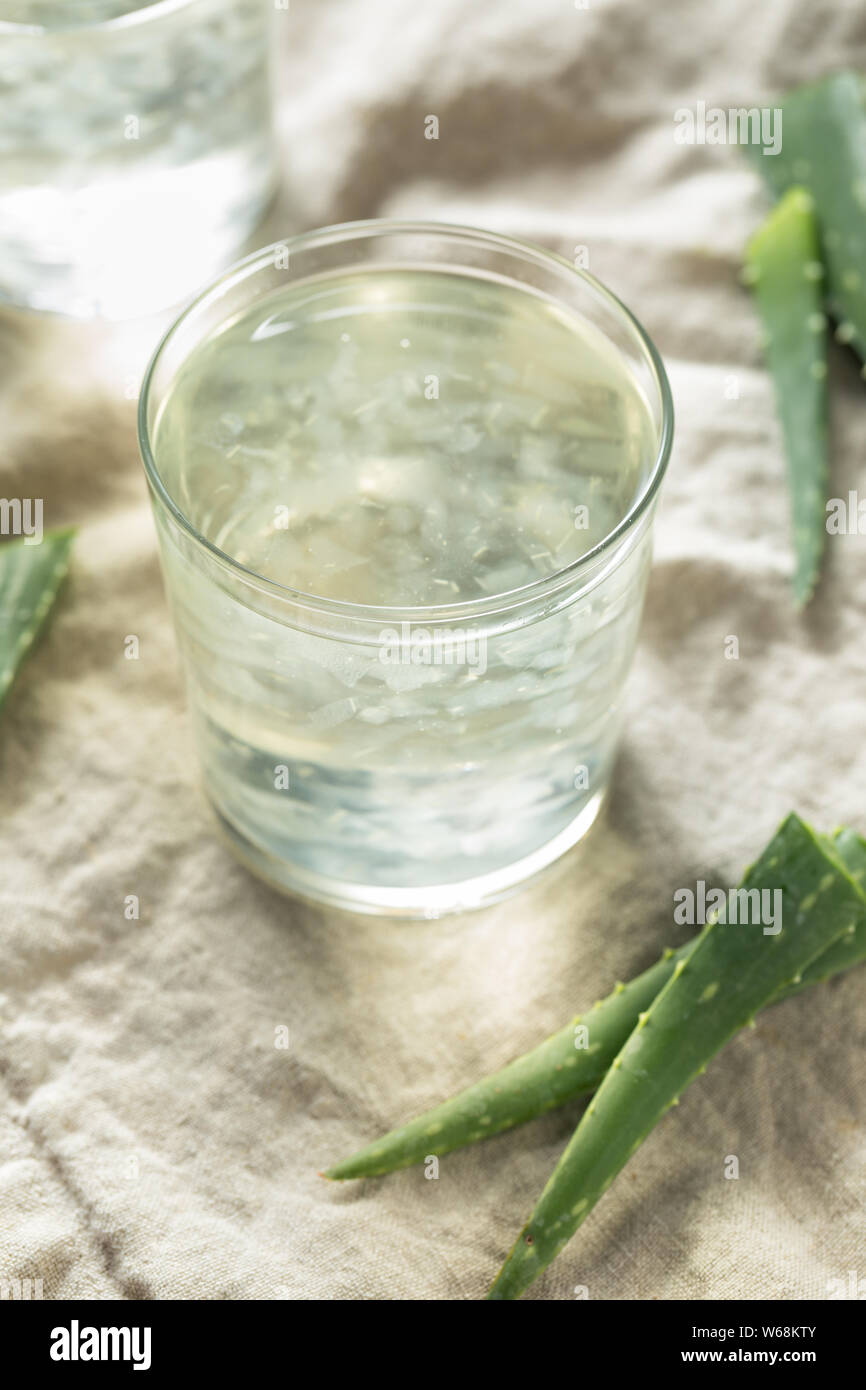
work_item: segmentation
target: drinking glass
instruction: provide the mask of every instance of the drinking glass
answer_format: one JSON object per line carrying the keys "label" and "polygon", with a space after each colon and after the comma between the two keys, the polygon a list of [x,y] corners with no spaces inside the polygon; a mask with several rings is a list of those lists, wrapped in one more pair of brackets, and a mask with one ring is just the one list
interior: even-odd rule
{"label": "drinking glass", "polygon": [[[635,646],[651,552],[651,523],[671,444],[672,404],[664,369],[652,342],[628,310],[594,278],[547,250],[493,233],[428,223],[374,221],[318,230],[255,253],[218,280],[182,314],[158,347],[145,378],[140,404],[140,439],[207,796],[230,843],[249,867],[276,887],[341,907],[383,914],[429,917],[490,902],[510,892],[578,842],[598,815],[615,756],[623,686]],[[325,570],[302,589],[280,582],[224,537],[259,504],[233,471],[245,422],[234,413],[242,380],[255,427],[284,409],[249,357],[270,336],[296,327],[297,315],[277,312],[287,289],[326,302],[345,282],[366,304],[381,299],[382,272],[392,275],[441,274],[468,305],[503,288],[530,315],[542,309],[592,334],[646,413],[647,431],[638,485],[589,550],[555,571],[508,588],[508,576],[468,601],[451,593],[446,565],[439,602],[407,605],[334,596]],[[370,456],[387,512],[389,475],[400,493],[400,520],[408,534],[406,487],[419,489],[418,516],[439,508],[438,480],[424,469],[433,449],[415,427],[405,429],[406,458],[398,475]],[[336,360],[292,357],[291,334],[280,341],[328,429],[343,414],[360,415]],[[618,440],[592,412],[611,403],[591,384],[589,418],[568,424],[574,457],[604,458],[607,472],[591,479],[592,496],[617,497]],[[194,353],[203,347],[224,353],[220,379],[204,376],[179,433],[160,435],[173,393]],[[545,505],[544,471],[555,465],[559,438],[545,439],[541,409],[526,458],[514,466],[514,489],[527,489],[533,515]],[[453,524],[473,526],[480,556],[496,519],[472,487]],[[416,309],[407,288],[400,310],[401,349],[433,320]],[[262,315],[252,341],[230,344],[226,330],[253,309]],[[201,438],[205,461],[180,471],[177,452]],[[464,421],[444,443],[458,452],[479,445]],[[316,460],[326,490],[338,456],[336,447]],[[376,399],[375,409],[397,429],[402,418],[392,400]],[[227,519],[219,534],[204,535],[219,500]],[[282,473],[281,498],[298,506],[291,471]],[[529,355],[528,339],[519,333],[509,352]],[[399,378],[388,376],[382,397],[398,394]]]}
{"label": "drinking glass", "polygon": [[274,176],[269,83],[269,27],[274,10],[265,0],[0,0],[0,300],[72,316],[120,318],[151,312],[189,297],[235,257],[270,200]]}

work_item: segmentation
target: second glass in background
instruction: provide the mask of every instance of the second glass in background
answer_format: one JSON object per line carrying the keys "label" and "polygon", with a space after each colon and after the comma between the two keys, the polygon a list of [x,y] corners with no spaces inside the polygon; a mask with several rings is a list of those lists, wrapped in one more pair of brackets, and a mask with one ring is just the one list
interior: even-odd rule
{"label": "second glass in background", "polygon": [[263,0],[0,0],[0,300],[81,318],[123,318],[156,311],[185,298],[231,260],[261,217],[275,185],[269,61],[273,8]]}

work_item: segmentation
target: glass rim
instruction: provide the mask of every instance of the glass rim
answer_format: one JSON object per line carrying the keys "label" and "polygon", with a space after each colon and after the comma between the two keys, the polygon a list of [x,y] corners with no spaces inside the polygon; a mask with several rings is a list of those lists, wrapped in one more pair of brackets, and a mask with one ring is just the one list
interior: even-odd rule
{"label": "glass rim", "polygon": [[[649,511],[658,494],[669,460],[673,437],[674,412],[672,395],[663,362],[650,336],[627,306],[598,279],[554,252],[523,239],[466,225],[424,220],[380,218],[333,224],[271,243],[236,262],[185,305],[157,343],[142,379],[137,415],[139,448],[150,489],[184,533],[230,573],[283,602],[349,619],[418,622],[433,619],[450,622],[474,615],[482,616],[533,604],[572,586],[583,575],[592,576],[600,561],[611,554]],[[637,341],[648,364],[659,398],[661,414],[655,458],[642,486],[625,515],[595,546],[561,569],[513,589],[457,602],[416,606],[363,604],[333,599],[282,584],[241,563],[201,534],[172,496],[161,477],[151,446],[148,413],[153,378],[164,351],[189,318],[209,302],[219,300],[231,285],[238,284],[274,262],[275,253],[309,248],[389,234],[446,236],[467,239],[568,272],[589,286],[626,324]]]}
{"label": "glass rim", "polygon": [[0,34],[20,35],[36,37],[125,30],[188,7],[199,2],[199,0],[153,0],[149,4],[144,0],[135,0],[135,6],[126,13],[105,19],[74,21],[57,25],[47,25],[16,20],[0,19]]}

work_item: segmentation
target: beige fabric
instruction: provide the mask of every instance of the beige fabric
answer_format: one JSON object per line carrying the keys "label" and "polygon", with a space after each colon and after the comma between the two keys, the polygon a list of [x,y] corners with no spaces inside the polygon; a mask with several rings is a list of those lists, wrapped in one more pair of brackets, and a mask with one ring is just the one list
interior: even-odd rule
{"label": "beige fabric", "polygon": [[[742,245],[764,206],[756,180],[735,149],[676,145],[672,114],[682,104],[741,105],[863,55],[863,21],[850,3],[731,0],[722,8],[640,0],[524,0],[472,7],[459,0],[323,0],[283,13],[281,126],[288,194],[267,235],[368,215],[425,215],[523,234],[566,253],[588,246],[590,267],[638,312],[667,358],[678,408],[678,436],[657,533],[657,555],[639,657],[629,687],[630,718],[606,818],[549,882],[473,919],[407,926],[335,916],[282,899],[251,879],[220,845],[196,789],[183,700],[128,396],[161,324],[104,330],[4,315],[0,330],[3,495],[43,496],[47,523],[80,525],[72,578],[49,635],[15,688],[0,725],[2,1076],[0,1278],[42,1278],[45,1297],[457,1299],[481,1297],[576,1121],[579,1106],[442,1161],[438,1182],[413,1169],[374,1185],[328,1186],[315,1170],[523,1050],[683,934],[672,926],[672,891],[699,878],[730,885],[792,806],[827,828],[843,820],[865,827],[862,719],[866,590],[862,538],[833,539],[822,593],[803,619],[791,612],[787,506],[776,422],[751,305],[735,279]],[[568,1300],[584,1284],[594,1299],[826,1297],[829,1282],[863,1266],[864,977],[854,974],[779,1007],[728,1049],[653,1135],[531,1297]],[[834,359],[835,492],[863,485],[866,411],[855,364]],[[140,660],[124,659],[126,635],[140,637]],[[140,921],[123,917],[128,894],[140,897]],[[428,114],[440,120],[439,142],[422,137]],[[739,660],[724,659],[727,636],[739,637]],[[723,1178],[730,1154],[739,1156],[739,1180]],[[289,1027],[289,1050],[274,1048],[277,1026]]]}

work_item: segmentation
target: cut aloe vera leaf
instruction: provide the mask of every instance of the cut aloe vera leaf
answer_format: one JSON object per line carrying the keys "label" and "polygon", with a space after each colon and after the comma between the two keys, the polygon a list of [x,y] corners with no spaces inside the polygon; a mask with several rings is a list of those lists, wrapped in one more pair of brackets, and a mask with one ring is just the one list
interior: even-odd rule
{"label": "cut aloe vera leaf", "polygon": [[[612,993],[529,1052],[435,1107],[384,1135],[329,1169],[323,1176],[336,1180],[372,1178],[425,1161],[429,1155],[442,1156],[456,1149],[506,1131],[596,1089],[637,1022],[670,977],[678,961],[687,957],[700,938],[696,936],[676,951],[668,950],[654,965],[626,984],[618,984]],[[859,917],[852,932],[846,933],[812,962],[798,982],[789,985],[772,1004],[866,961],[866,843],[854,830],[842,829],[832,837],[819,837],[831,868],[840,861],[863,893]]]}
{"label": "cut aloe vera leaf", "polygon": [[841,72],[794,90],[782,100],[782,136],[780,153],[765,157],[753,146],[755,164],[777,197],[793,186],[806,187],[814,199],[827,273],[825,291],[829,309],[838,322],[837,338],[852,345],[862,360],[866,361],[866,110],[862,80],[855,72]]}
{"label": "cut aloe vera leaf", "polygon": [[842,828],[829,838],[822,837],[828,855],[843,867],[863,895],[864,905],[851,931],[838,939],[803,972],[802,980],[788,992],[798,992],[811,984],[823,981],[866,961],[866,840],[851,828]]}
{"label": "cut aloe vera leaf", "polygon": [[850,875],[866,894],[866,839],[849,827],[842,827],[834,833],[830,841],[832,848],[842,861]]}
{"label": "cut aloe vera leaf", "polygon": [[762,1007],[777,998],[786,987],[797,984],[812,961],[855,928],[863,909],[863,895],[838,858],[832,863],[825,843],[795,816],[789,817],[743,881],[743,889],[781,893],[781,930],[767,934],[760,925],[733,924],[723,916],[706,927],[693,951],[677,964],[669,980],[635,1027],[601,1084],[487,1297],[494,1299],[517,1299],[567,1244],[614,1178],[685,1088],[704,1071],[708,1062]]}
{"label": "cut aloe vera leaf", "polygon": [[826,537],[826,500],[828,488],[826,319],[822,310],[820,251],[811,195],[801,188],[791,188],[747,246],[745,277],[753,289],[764,328],[765,350],[774,383],[787,463],[796,558],[794,592],[798,606],[807,603],[818,579]]}
{"label": "cut aloe vera leaf", "polygon": [[678,952],[671,951],[628,984],[621,984],[608,996],[527,1053],[438,1106],[385,1135],[328,1170],[323,1176],[337,1180],[375,1177],[424,1161],[430,1153],[437,1156],[519,1125],[586,1092],[595,1090],[640,1013],[650,1005],[677,963],[696,944],[692,940]]}
{"label": "cut aloe vera leaf", "polygon": [[34,643],[47,620],[67,571],[74,534],[73,530],[58,530],[44,533],[39,543],[31,544],[18,540],[0,545],[0,707],[3,702],[27,653]]}

